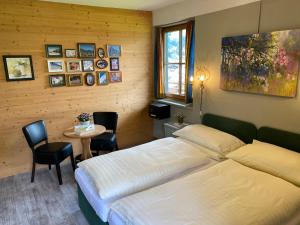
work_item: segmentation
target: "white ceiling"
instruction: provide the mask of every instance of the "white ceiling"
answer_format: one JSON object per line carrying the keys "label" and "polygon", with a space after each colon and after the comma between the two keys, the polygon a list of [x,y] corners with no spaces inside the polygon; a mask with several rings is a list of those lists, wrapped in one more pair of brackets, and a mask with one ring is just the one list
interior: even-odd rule
{"label": "white ceiling", "polygon": [[145,10],[150,11],[154,10],[173,4],[184,1],[185,0],[41,0],[44,1],[56,2],[74,4],[85,5],[102,7],[121,8],[128,9],[141,10]]}

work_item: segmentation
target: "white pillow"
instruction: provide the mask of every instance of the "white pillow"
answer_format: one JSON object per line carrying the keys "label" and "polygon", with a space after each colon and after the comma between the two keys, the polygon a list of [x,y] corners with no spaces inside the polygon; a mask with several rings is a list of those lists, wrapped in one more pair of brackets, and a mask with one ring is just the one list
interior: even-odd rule
{"label": "white pillow", "polygon": [[234,136],[216,129],[200,124],[192,124],[194,125],[189,125],[173,133],[173,135],[183,138],[205,147],[216,152],[222,156],[224,156],[228,153],[244,145],[245,145],[241,140]]}
{"label": "white pillow", "polygon": [[253,143],[245,146],[234,152],[228,154],[227,157],[247,166],[270,174],[279,177],[300,187],[300,154],[284,148],[264,142],[254,141]]}

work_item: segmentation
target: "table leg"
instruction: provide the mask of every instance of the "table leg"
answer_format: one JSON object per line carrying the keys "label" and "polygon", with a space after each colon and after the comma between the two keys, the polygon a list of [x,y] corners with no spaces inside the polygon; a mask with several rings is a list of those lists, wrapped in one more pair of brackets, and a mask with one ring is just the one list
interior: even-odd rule
{"label": "table leg", "polygon": [[82,147],[82,151],[81,160],[84,160],[92,157],[92,154],[90,148],[91,138],[81,138]]}

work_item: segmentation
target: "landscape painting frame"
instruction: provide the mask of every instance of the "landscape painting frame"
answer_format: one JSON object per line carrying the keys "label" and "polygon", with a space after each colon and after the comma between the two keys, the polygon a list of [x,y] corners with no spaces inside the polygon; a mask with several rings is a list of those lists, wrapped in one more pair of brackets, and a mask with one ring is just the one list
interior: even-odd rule
{"label": "landscape painting frame", "polygon": [[96,58],[96,47],[95,43],[79,43],[77,44],[78,50],[78,57],[81,58]]}
{"label": "landscape painting frame", "polygon": [[220,88],[227,91],[233,91],[265,95],[285,97],[294,98],[297,93],[297,89],[299,73],[300,47],[300,28],[293,30],[287,30],[259,33],[222,38],[221,61],[221,69]]}

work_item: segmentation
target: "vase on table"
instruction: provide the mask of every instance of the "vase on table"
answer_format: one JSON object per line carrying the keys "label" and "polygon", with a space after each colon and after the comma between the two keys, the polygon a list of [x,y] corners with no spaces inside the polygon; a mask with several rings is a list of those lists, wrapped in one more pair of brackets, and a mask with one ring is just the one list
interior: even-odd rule
{"label": "vase on table", "polygon": [[80,124],[84,126],[86,126],[90,125],[90,120],[86,121],[80,121]]}

